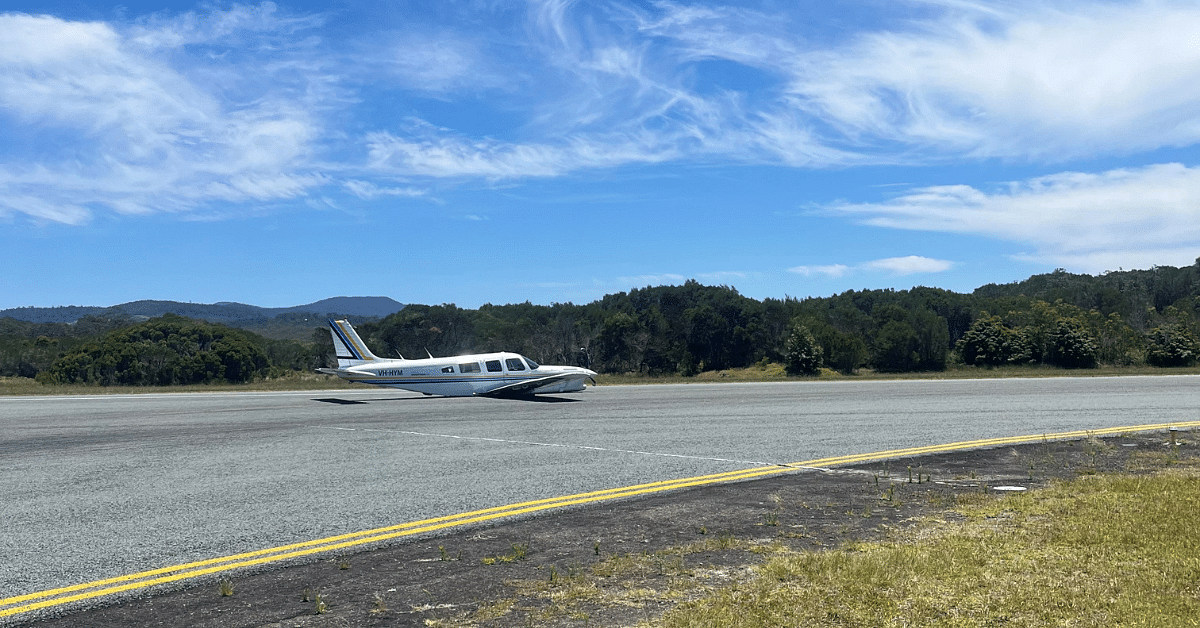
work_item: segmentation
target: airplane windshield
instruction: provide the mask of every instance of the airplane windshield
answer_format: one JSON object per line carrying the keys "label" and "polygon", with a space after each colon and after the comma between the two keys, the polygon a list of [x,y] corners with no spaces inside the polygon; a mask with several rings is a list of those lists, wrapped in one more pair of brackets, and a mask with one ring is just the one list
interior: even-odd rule
{"label": "airplane windshield", "polygon": [[539,368],[539,364],[532,360],[527,357],[522,356],[527,364],[531,370],[535,370]]}

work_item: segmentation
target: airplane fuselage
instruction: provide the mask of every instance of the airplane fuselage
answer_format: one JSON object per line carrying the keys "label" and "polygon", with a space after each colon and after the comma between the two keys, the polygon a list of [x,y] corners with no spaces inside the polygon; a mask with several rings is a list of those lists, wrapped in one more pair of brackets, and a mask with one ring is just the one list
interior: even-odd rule
{"label": "airplane fuselage", "polygon": [[[492,394],[501,389],[518,389],[513,393],[534,394],[574,392],[585,390],[587,378],[596,376],[593,371],[576,367],[539,365],[518,354],[504,352],[441,358],[410,360],[381,360],[372,363],[339,369],[334,373],[349,381],[380,386],[397,388],[428,394],[459,396]],[[553,380],[540,385],[535,384],[553,376]]]}
{"label": "airplane fuselage", "polygon": [[323,368],[317,370],[352,382],[403,389],[431,395],[458,396],[483,395],[526,395],[583,391],[587,380],[596,376],[594,371],[581,367],[541,365],[519,354],[504,352],[412,360],[379,358],[372,353],[347,320],[329,320],[329,326],[339,368]]}

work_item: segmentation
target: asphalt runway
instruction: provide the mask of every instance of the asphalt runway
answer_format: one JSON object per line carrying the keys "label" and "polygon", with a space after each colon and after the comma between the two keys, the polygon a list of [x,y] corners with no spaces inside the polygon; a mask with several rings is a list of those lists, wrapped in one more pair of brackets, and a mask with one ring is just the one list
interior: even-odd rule
{"label": "asphalt runway", "polygon": [[0,549],[0,598],[241,552],[529,500],[824,457],[988,438],[1200,419],[1200,376],[780,383],[603,387],[531,401],[482,398],[438,398],[385,389],[280,393],[149,394],[78,397],[0,397]]}

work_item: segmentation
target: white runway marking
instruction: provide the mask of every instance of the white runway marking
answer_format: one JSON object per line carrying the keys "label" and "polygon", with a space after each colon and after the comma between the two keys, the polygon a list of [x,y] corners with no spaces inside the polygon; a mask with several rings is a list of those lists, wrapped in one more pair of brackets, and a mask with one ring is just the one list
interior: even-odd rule
{"label": "white runway marking", "polygon": [[430,437],[491,442],[509,444],[576,449],[612,453],[622,453],[640,455],[676,458],[767,466],[790,466],[779,463],[687,455],[656,452],[639,451],[570,444],[550,443],[481,437],[472,437],[448,434],[425,433],[412,431],[322,426],[315,426],[324,429],[386,433]]}

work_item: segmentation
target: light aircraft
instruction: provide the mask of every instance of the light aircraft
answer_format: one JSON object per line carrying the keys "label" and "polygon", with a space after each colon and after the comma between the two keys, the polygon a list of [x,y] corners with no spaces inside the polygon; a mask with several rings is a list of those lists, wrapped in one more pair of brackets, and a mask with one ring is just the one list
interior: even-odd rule
{"label": "light aircraft", "polygon": [[511,396],[584,391],[587,380],[596,377],[595,371],[579,367],[541,365],[519,354],[506,352],[423,359],[385,359],[377,357],[369,350],[347,320],[328,320],[339,368],[320,368],[319,372],[337,376],[348,381],[386,387],[398,388],[430,395],[455,396],[487,395],[494,396]]}

